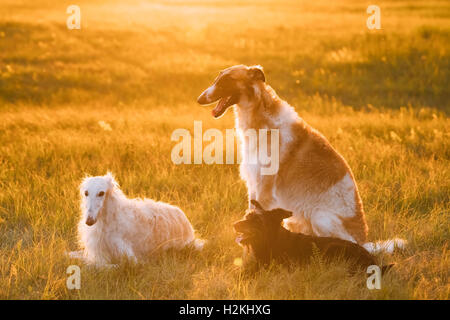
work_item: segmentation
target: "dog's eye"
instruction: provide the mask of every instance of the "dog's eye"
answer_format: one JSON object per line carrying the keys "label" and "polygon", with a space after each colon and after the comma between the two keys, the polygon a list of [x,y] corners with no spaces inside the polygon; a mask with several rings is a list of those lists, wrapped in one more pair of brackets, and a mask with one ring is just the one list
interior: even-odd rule
{"label": "dog's eye", "polygon": [[104,191],[102,191],[98,193],[99,198],[100,197],[104,196],[105,192],[104,194]]}
{"label": "dog's eye", "polygon": [[88,191],[85,191],[84,195],[85,193],[85,196],[87,196],[89,195]]}

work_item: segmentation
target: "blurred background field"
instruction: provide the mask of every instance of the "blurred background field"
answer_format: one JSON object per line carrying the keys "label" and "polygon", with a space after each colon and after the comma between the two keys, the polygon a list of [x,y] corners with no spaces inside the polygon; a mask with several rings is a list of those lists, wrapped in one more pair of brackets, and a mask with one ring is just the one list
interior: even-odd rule
{"label": "blurred background field", "polygon": [[[446,1],[274,1],[135,1],[47,1],[2,0],[0,4],[0,298],[9,299],[216,299],[448,299],[450,291],[448,242],[450,237],[450,120],[450,3]],[[365,206],[371,240],[399,237],[410,240],[409,249],[381,259],[399,263],[384,279],[382,291],[366,289],[364,276],[347,276],[343,265],[323,266],[320,262],[302,269],[273,266],[254,275],[244,274],[233,262],[242,252],[235,243],[231,223],[242,216],[246,207],[246,189],[239,177],[237,165],[174,165],[171,161],[171,134],[177,127],[193,131],[193,120],[203,120],[203,128],[232,128],[234,124],[232,111],[219,120],[212,119],[209,109],[196,104],[196,98],[222,68],[241,63],[263,65],[268,82],[282,98],[291,103],[305,120],[324,133],[353,169]],[[76,249],[76,227],[79,211],[78,183],[85,174],[104,174],[108,169],[113,172],[128,196],[149,197],[178,205],[186,212],[200,236],[209,240],[204,252],[169,252],[141,266],[126,265],[116,270],[104,271],[82,267],[82,290],[67,291],[65,271],[68,265],[78,263],[65,257],[63,252]],[[366,8],[371,3],[381,7],[381,30],[368,30]],[[81,30],[68,30],[66,7],[76,3],[81,9]]]}

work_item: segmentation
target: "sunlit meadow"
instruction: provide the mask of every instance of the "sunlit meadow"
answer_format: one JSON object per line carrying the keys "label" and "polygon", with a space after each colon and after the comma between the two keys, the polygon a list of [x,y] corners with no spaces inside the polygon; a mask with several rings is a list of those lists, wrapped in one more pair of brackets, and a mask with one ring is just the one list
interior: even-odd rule
{"label": "sunlit meadow", "polygon": [[[449,299],[450,165],[450,5],[448,1],[268,1],[139,1],[135,0],[99,1],[2,0],[0,4],[0,298],[7,299],[443,299]],[[171,133],[179,127],[193,131],[193,120],[203,120],[203,128],[231,129],[234,125],[232,111],[219,120],[212,119],[210,109],[196,105],[196,98],[221,69],[238,63],[263,65],[268,83],[309,123],[324,133],[353,169],[365,205],[370,240],[400,237],[410,241],[407,249],[379,259],[398,264],[383,280],[381,290],[367,290],[364,275],[349,275],[343,264],[325,265],[319,260],[304,268],[273,265],[254,274],[244,272],[234,261],[241,256],[241,249],[234,241],[232,223],[243,215],[247,202],[245,185],[239,178],[238,165],[174,165],[171,160]],[[84,174],[103,174],[108,170],[114,172],[124,191],[129,197],[147,197],[172,203],[184,210],[200,236],[208,240],[204,251],[167,252],[142,265],[124,265],[111,271],[90,268],[66,257],[64,252],[77,249],[76,228],[79,212],[78,186]],[[81,264],[81,290],[68,290],[66,286],[66,267]],[[76,3],[81,9],[81,30],[68,30],[66,7]],[[378,4],[381,9],[381,30],[367,30],[368,4]]]}

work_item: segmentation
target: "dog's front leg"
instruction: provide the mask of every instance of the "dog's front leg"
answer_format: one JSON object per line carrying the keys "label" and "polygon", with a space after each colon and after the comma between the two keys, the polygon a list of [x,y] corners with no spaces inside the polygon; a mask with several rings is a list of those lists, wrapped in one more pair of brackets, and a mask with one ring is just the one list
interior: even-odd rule
{"label": "dog's front leg", "polygon": [[257,195],[256,190],[250,190],[250,188],[248,188],[248,208],[250,209],[254,209],[254,205],[251,202],[251,200],[255,199],[255,200],[257,199]]}
{"label": "dog's front leg", "polygon": [[273,176],[265,175],[261,175],[258,180],[258,184],[256,187],[256,191],[255,198],[261,205],[266,210],[268,210],[275,206],[275,200],[273,194],[274,183],[275,177]]}
{"label": "dog's front leg", "polygon": [[137,258],[132,247],[127,243],[124,241],[120,241],[120,242],[118,247],[120,252],[130,261],[136,264],[137,262]]}
{"label": "dog's front leg", "polygon": [[241,172],[241,176],[246,182],[248,193],[248,209],[254,209],[254,207],[251,203],[251,200],[257,200],[267,211],[271,205],[274,205],[273,192],[274,183],[275,179],[275,175],[263,175],[259,173],[260,168],[258,166],[252,165],[241,164],[240,170]]}
{"label": "dog's front leg", "polygon": [[73,259],[77,259],[80,260],[88,266],[93,267],[102,268],[107,267],[105,268],[110,268],[117,267],[117,265],[109,264],[102,258],[97,258],[97,260],[93,260],[89,259],[84,250],[80,250],[78,251],[66,252],[69,258]]}

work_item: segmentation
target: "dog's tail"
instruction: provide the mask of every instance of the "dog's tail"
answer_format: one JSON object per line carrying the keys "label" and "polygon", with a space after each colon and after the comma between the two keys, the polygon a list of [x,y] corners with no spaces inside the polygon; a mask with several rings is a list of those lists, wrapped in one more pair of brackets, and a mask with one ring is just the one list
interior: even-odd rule
{"label": "dog's tail", "polygon": [[368,242],[364,244],[363,245],[364,248],[372,254],[377,254],[382,252],[392,254],[395,248],[404,249],[406,249],[405,248],[407,244],[407,240],[396,238],[393,239],[388,240],[373,242]]}
{"label": "dog's tail", "polygon": [[206,242],[207,241],[202,239],[196,238],[191,242],[190,246],[196,250],[201,251],[203,248]]}

